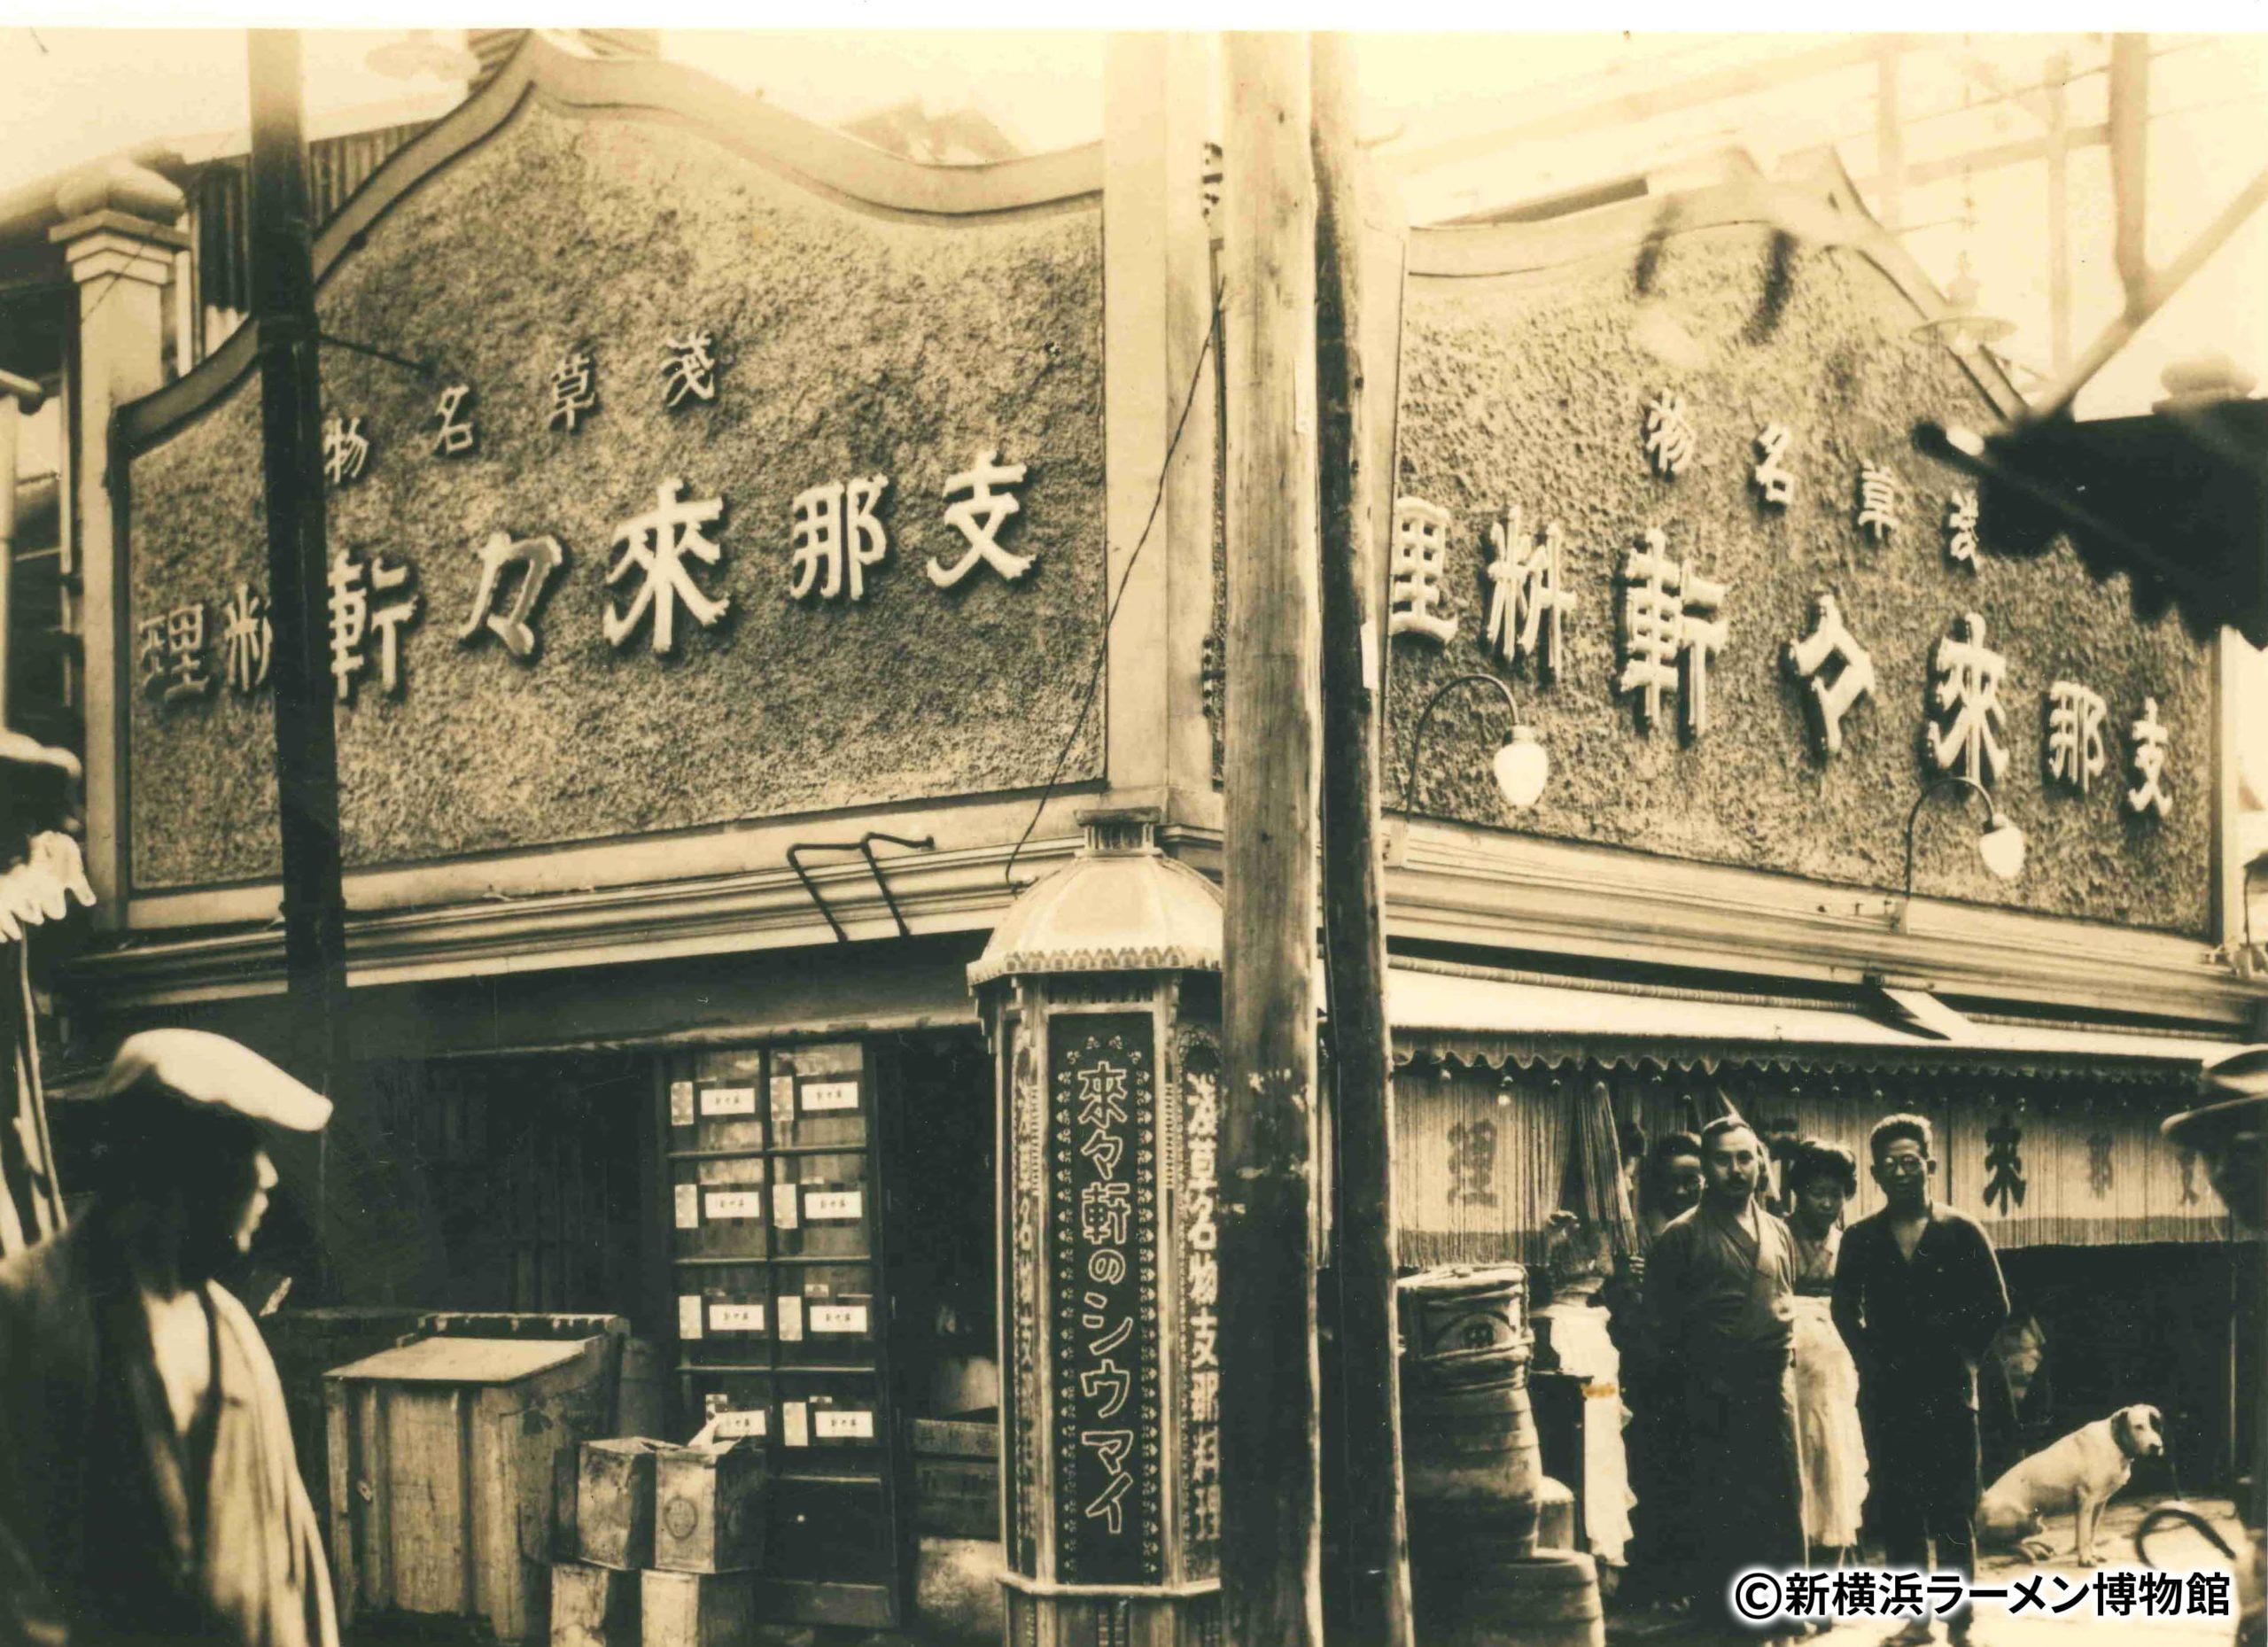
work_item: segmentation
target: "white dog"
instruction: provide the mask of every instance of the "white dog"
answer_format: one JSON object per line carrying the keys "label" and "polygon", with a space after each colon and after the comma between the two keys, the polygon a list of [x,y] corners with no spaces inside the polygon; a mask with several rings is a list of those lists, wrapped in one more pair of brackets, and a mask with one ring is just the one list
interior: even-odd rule
{"label": "white dog", "polygon": [[2136,1404],[2084,1426],[2019,1463],[1992,1484],[1980,1501],[1976,1529],[1980,1544],[2020,1548],[2035,1560],[2046,1559],[2053,1547],[2045,1534],[2045,1517],[2069,1510],[2075,1513],[2076,1554],[2082,1565],[2094,1565],[2096,1533],[2103,1506],[2127,1483],[2135,1457],[2162,1455],[2161,1414],[2154,1406]]}

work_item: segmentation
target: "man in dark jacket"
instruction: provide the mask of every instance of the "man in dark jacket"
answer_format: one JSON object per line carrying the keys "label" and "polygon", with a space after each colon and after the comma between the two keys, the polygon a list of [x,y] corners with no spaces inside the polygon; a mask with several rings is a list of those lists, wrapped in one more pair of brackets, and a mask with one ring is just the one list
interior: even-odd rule
{"label": "man in dark jacket", "polygon": [[[1843,1240],[1832,1304],[1834,1318],[1860,1369],[1861,1418],[1872,1468],[1870,1507],[1890,1567],[1975,1573],[1974,1516],[1980,1492],[1977,1368],[2010,1309],[2002,1276],[1989,1239],[1976,1221],[1931,1198],[1933,1130],[1926,1117],[1896,1114],[1882,1121],[1869,1136],[1873,1175],[1885,1195],[1884,1209],[1851,1227]],[[1933,1626],[1924,1615],[1889,1639],[1903,1647],[1930,1641]],[[1971,1641],[1969,1612],[1965,1604],[1948,1615],[1953,1642]]]}
{"label": "man in dark jacket", "polygon": [[246,1250],[276,1177],[261,1146],[261,1124],[313,1132],[329,1119],[330,1103],[235,1042],[194,1031],[159,1030],[132,1037],[119,1052],[106,1083],[112,1144],[96,1207],[65,1232],[0,1264],[0,1647],[97,1647],[193,1643],[202,1647],[338,1647],[331,1593],[313,1512],[297,1470],[276,1372],[250,1315],[213,1278]]}

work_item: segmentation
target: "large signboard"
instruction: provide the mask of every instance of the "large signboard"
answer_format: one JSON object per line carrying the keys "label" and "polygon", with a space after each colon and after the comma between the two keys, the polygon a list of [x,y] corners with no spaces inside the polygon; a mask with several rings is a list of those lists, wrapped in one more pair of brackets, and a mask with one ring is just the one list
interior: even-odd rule
{"label": "large signboard", "polygon": [[1902,884],[1907,812],[1926,782],[1953,774],[1981,783],[2030,840],[2022,875],[1995,880],[1971,847],[1985,809],[1963,789],[1931,803],[1966,820],[1924,817],[1914,880],[1917,892],[2194,934],[2208,929],[2214,726],[2210,652],[2171,618],[2138,625],[2123,585],[2094,583],[2066,543],[2017,558],[2010,524],[1981,515],[1967,481],[1914,448],[1919,419],[1993,428],[2008,393],[1992,364],[1927,332],[1919,274],[1860,215],[1832,168],[1798,189],[1748,182],[1549,223],[1418,232],[1411,245],[1391,555],[1390,794],[1402,792],[1414,721],[1437,688],[1476,669],[1504,678],[1550,752],[1551,779],[1533,810],[1513,813],[1498,796],[1489,762],[1510,730],[1500,699],[1468,688],[1441,704],[1422,754],[1415,810],[1435,816],[1880,890]]}
{"label": "large signboard", "polygon": [[[502,123],[443,154],[416,144],[369,185],[389,202],[322,279],[324,461],[330,507],[329,656],[338,703],[345,858],[350,868],[583,842],[827,808],[1037,785],[1065,743],[1100,633],[1103,484],[1100,210],[1091,195],[980,212],[882,210],[756,152],[740,135],[654,110],[584,114],[530,96]],[[243,339],[166,394],[167,416],[138,432],[130,476],[128,812],[133,887],[143,891],[258,880],[278,868],[257,377]],[[1073,780],[1099,771],[1101,737],[1091,717],[1063,770]]]}
{"label": "large signboard", "polygon": [[1066,1584],[1155,1583],[1163,1576],[1156,1081],[1153,1018],[1147,1012],[1056,1015],[1050,1023],[1052,1130],[1048,1151],[1051,1239],[1051,1334],[1056,1359],[1053,1387],[1057,1577]]}

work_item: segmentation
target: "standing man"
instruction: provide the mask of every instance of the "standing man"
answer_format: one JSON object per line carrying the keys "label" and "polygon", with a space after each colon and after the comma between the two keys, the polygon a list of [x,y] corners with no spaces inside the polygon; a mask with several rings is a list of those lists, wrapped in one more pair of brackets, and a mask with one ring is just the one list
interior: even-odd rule
{"label": "standing man", "polygon": [[1699,1203],[1663,1228],[1648,1255],[1644,1288],[1669,1384],[1682,1387],[1686,1464],[1684,1505],[1693,1538],[1693,1604],[1696,1620],[1720,1619],[1736,1636],[1745,1631],[1728,1604],[1728,1585],[1744,1568],[1800,1566],[1805,1555],[1790,1368],[1795,1261],[1790,1233],[1754,1198],[1767,1160],[1765,1146],[1747,1123],[1728,1115],[1709,1123],[1700,1138],[1705,1185]]}
{"label": "standing man", "polygon": [[277,1177],[261,1145],[263,1125],[311,1133],[328,1122],[331,1104],[243,1045],[217,1036],[176,1029],[135,1035],[119,1051],[105,1083],[107,1151],[95,1208],[65,1232],[0,1264],[0,1647],[123,1647],[123,1643],[198,1643],[199,1647],[338,1647],[332,1598],[315,1520],[298,1472],[278,1378],[250,1315],[214,1278],[246,1253]]}
{"label": "standing man", "polygon": [[[1872,1509],[1890,1567],[1975,1573],[1974,1516],[1980,1491],[1977,1368],[2010,1309],[2003,1279],[1988,1238],[1975,1220],[1932,1199],[1933,1133],[1926,1117],[1893,1114],[1876,1126],[1869,1138],[1872,1175],[1886,1198],[1884,1209],[1852,1226],[1844,1239],[1834,1285],[1833,1319],[1859,1367],[1861,1418],[1872,1473]],[[1901,1647],[1930,1642],[1934,1625],[1925,1614],[1888,1639]],[[1971,1642],[1971,1617],[1965,1601],[1948,1616],[1953,1642]]]}

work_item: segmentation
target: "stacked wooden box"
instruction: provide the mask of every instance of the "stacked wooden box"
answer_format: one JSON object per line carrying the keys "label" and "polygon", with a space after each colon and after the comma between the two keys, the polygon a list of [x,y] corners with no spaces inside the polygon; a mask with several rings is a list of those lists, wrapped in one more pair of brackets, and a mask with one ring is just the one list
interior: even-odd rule
{"label": "stacked wooden box", "polygon": [[752,1581],[764,1557],[765,1461],[760,1447],[682,1447],[632,1438],[585,1443],[575,1488],[571,1559],[558,1562],[554,1571],[551,1647],[739,1647],[753,1621]]}

